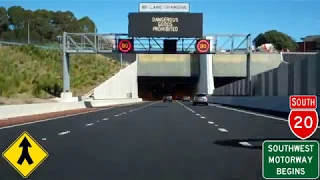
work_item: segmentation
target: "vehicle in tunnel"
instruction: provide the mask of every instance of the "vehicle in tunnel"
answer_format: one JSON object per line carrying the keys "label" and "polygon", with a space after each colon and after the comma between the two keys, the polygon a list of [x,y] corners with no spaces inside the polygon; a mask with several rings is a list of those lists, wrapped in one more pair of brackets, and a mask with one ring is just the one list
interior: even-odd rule
{"label": "vehicle in tunnel", "polygon": [[181,100],[183,96],[193,96],[197,90],[198,78],[199,77],[148,77],[142,76],[144,77],[138,77],[138,96],[144,100],[163,100],[163,98],[166,94],[170,94],[171,95],[173,100]]}
{"label": "vehicle in tunnel", "polygon": [[172,95],[168,94],[167,94],[163,97],[163,101],[165,102],[168,101],[172,102]]}
{"label": "vehicle in tunnel", "polygon": [[190,101],[191,101],[191,97],[189,96],[183,96],[182,100],[183,102]]}
{"label": "vehicle in tunnel", "polygon": [[194,106],[198,104],[201,104],[209,106],[208,105],[208,100],[207,95],[202,93],[199,93],[194,96],[193,103],[192,102],[193,106]]}

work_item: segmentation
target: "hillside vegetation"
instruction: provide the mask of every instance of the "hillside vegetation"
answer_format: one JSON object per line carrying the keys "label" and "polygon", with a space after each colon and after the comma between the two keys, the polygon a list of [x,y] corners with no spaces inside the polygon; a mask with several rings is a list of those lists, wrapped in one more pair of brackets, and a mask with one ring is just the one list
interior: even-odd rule
{"label": "hillside vegetation", "polygon": [[[33,102],[46,101],[50,98],[60,96],[62,89],[62,53],[58,50],[47,50],[38,48],[31,46],[22,46],[18,47],[0,47],[0,104],[34,103]],[[28,30],[30,35],[30,44],[46,46],[54,46],[59,47],[61,36],[63,32],[96,32],[96,24],[88,17],[76,17],[72,11],[52,11],[43,9],[33,10],[26,9],[20,6],[14,6],[7,8],[0,6],[0,41],[28,42]],[[120,69],[119,61],[111,60],[116,58],[111,55],[107,56],[97,55],[71,55],[70,67],[71,85],[71,90],[75,96],[79,96],[86,93],[102,82],[106,80]]]}
{"label": "hillside vegetation", "polygon": [[[59,96],[62,90],[62,56],[60,51],[56,50],[48,50],[37,48],[30,46],[22,46],[18,47],[0,47],[0,96],[11,98],[14,97],[18,97],[22,95],[27,97],[48,98]],[[71,87],[72,92],[76,95],[82,95],[84,94],[119,71],[120,65],[118,61],[99,55],[71,55],[70,67]]]}

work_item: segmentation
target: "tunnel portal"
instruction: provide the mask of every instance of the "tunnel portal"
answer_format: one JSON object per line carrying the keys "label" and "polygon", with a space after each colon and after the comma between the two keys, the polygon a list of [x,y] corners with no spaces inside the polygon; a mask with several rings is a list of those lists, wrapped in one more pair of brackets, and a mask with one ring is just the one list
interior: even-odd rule
{"label": "tunnel portal", "polygon": [[138,77],[138,96],[144,100],[158,100],[162,99],[165,94],[171,94],[175,100],[181,99],[184,96],[192,96],[196,93],[197,89],[197,86],[199,79],[198,77],[148,77],[142,76],[144,77]]}

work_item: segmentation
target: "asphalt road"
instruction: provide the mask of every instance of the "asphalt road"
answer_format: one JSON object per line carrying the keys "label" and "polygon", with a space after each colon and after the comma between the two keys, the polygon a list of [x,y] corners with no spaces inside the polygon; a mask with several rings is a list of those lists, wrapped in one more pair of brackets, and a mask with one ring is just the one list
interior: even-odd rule
{"label": "asphalt road", "polygon": [[[261,145],[264,140],[273,139],[296,139],[292,134],[285,120],[248,112],[243,112],[236,110],[212,106],[193,106],[189,103],[175,102],[148,102],[141,104],[116,108],[37,123],[4,129],[0,129],[0,151],[2,152],[24,131],[29,132],[49,153],[48,159],[35,170],[28,179],[37,180],[133,180],[240,180],[246,179],[255,180],[263,179],[261,171]],[[0,163],[0,179],[7,180],[23,179],[2,157]],[[320,139],[319,130],[312,138]]]}

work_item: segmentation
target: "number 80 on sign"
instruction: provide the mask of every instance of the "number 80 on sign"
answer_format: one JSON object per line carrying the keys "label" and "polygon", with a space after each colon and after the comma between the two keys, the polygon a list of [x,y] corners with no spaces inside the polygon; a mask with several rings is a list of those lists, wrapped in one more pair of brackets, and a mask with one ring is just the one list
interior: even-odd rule
{"label": "number 80 on sign", "polygon": [[291,110],[288,119],[289,126],[293,134],[299,138],[303,140],[307,139],[313,135],[317,129],[318,127],[319,122],[318,115],[316,111],[317,110]]}

